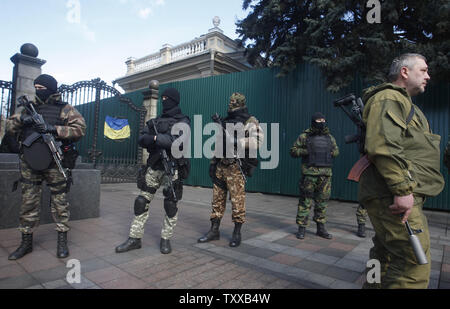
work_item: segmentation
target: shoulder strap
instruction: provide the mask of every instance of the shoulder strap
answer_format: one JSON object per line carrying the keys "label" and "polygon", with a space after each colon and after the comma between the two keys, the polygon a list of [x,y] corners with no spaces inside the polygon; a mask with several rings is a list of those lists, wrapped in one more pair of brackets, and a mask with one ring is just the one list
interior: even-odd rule
{"label": "shoulder strap", "polygon": [[411,121],[415,113],[414,105],[412,105],[411,108],[410,112],[406,120],[406,125],[408,125]]}

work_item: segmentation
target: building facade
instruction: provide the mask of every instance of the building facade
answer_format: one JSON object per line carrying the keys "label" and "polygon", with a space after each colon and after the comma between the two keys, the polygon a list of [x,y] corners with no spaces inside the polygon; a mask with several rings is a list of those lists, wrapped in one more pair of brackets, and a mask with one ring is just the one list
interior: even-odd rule
{"label": "building facade", "polygon": [[160,51],[138,59],[130,58],[126,61],[127,69],[126,75],[115,80],[113,83],[118,85],[126,92],[130,92],[145,88],[147,88],[151,80],[158,80],[161,84],[176,81],[180,81],[236,72],[248,71],[253,67],[248,63],[244,54],[245,49],[239,46],[237,42],[226,36],[219,27],[220,23],[220,19],[216,16],[213,20],[214,28],[210,29],[207,34],[202,35],[198,38],[176,46],[165,44]]}

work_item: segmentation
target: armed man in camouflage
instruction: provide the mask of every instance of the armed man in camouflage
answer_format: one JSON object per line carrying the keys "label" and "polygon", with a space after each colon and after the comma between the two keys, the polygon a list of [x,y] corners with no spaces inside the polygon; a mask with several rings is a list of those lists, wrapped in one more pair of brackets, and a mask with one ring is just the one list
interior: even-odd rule
{"label": "armed man in camouflage", "polygon": [[[36,90],[35,105],[36,113],[41,114],[45,122],[42,126],[34,123],[31,117],[23,107],[18,108],[16,113],[7,120],[5,129],[12,134],[19,134],[20,148],[20,164],[22,196],[22,203],[20,211],[20,223],[19,230],[22,234],[22,242],[18,249],[9,256],[9,260],[16,260],[31,252],[33,248],[32,243],[34,230],[38,227],[40,218],[41,185],[44,180],[51,191],[51,212],[56,225],[56,229],[58,233],[57,246],[57,258],[65,258],[70,254],[67,245],[67,233],[70,229],[68,225],[70,212],[67,197],[69,184],[57,167],[46,145],[41,137],[27,147],[25,142],[29,136],[36,132],[41,134],[48,133],[53,134],[56,140],[60,140],[65,150],[73,150],[73,143],[85,135],[86,129],[85,119],[73,106],[61,101],[61,94],[57,93],[57,82],[52,76],[44,74],[35,79],[34,84]],[[73,162],[63,161],[63,168],[73,168]],[[72,156],[67,155],[66,159]]]}
{"label": "armed man in camouflage", "polygon": [[[231,132],[227,138],[227,134],[221,135],[224,147],[219,147],[220,139],[216,145],[215,157],[211,160],[210,165],[209,173],[213,183],[213,188],[212,211],[210,218],[212,224],[209,232],[198,240],[199,244],[220,239],[219,225],[225,211],[228,191],[230,192],[232,207],[232,220],[235,225],[231,240],[229,244],[230,247],[236,247],[240,245],[241,241],[241,229],[242,225],[245,221],[246,212],[245,205],[245,178],[251,176],[258,163],[256,156],[256,152],[263,142],[264,134],[257,119],[248,113],[245,96],[240,93],[233,93],[230,98],[228,109],[228,115],[223,121],[223,126],[228,127],[231,125],[236,125],[239,131],[239,125],[242,135],[237,132]],[[240,158],[241,166],[235,154],[236,148],[239,155],[239,149],[244,150]]]}
{"label": "armed man in camouflage", "polygon": [[[392,63],[389,74],[389,82],[365,89],[362,98],[365,103],[363,114],[363,120],[366,127],[365,150],[371,163],[360,176],[358,199],[368,212],[369,217],[375,231],[375,235],[372,240],[374,245],[370,251],[370,259],[377,259],[381,265],[381,283],[365,283],[364,288],[398,288],[407,289],[411,288],[426,289],[429,283],[431,268],[430,239],[427,220],[422,211],[423,205],[426,197],[435,196],[441,192],[444,186],[444,179],[440,172],[440,136],[432,134],[427,119],[420,109],[412,102],[411,97],[424,93],[426,85],[430,78],[425,57],[419,54],[404,54],[395,59]],[[407,219],[420,242],[429,264],[419,265],[410,242],[405,225]]]}
{"label": "armed man in camouflage", "polygon": [[311,127],[303,132],[298,138],[290,150],[290,155],[295,158],[302,157],[302,178],[299,185],[300,191],[300,196],[296,221],[299,226],[296,237],[304,240],[306,227],[308,226],[309,213],[312,206],[313,201],[315,202],[314,215],[313,219],[317,225],[317,235],[330,240],[333,236],[325,229],[327,204],[331,193],[331,182],[333,158],[339,156],[339,150],[335,140],[326,124],[325,116],[319,112],[312,115]]}
{"label": "armed man in camouflage", "polygon": [[[170,242],[178,219],[178,211],[177,202],[181,200],[183,188],[183,180],[188,177],[189,169],[189,160],[183,157],[175,158],[172,152],[172,145],[179,139],[182,148],[190,139],[190,121],[189,117],[183,114],[179,106],[180,100],[180,94],[175,88],[168,88],[161,94],[163,109],[162,114],[158,117],[147,122],[146,126],[139,139],[139,145],[144,148],[149,152],[149,157],[145,168],[138,177],[138,187],[141,191],[134,204],[134,212],[135,216],[131,225],[128,239],[122,244],[116,247],[116,252],[121,253],[136,249],[140,249],[142,245],[141,240],[144,235],[144,226],[149,216],[149,208],[157,190],[163,186],[165,216],[161,233],[160,250],[162,254],[170,254],[172,250]],[[163,164],[162,150],[165,149],[174,171],[172,176],[166,174]],[[185,124],[184,129],[180,135],[176,135],[172,134],[172,128],[176,125]],[[169,186],[169,177],[172,177],[172,181],[176,198],[175,200]],[[156,133],[152,123],[155,123],[158,133]]]}

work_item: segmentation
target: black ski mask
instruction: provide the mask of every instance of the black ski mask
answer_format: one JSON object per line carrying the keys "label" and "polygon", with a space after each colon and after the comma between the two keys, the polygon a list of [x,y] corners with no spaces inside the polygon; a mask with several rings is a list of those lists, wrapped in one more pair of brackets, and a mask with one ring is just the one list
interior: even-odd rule
{"label": "black ski mask", "polygon": [[57,92],[57,81],[51,76],[46,74],[42,74],[34,80],[34,85],[38,84],[46,87],[48,89],[42,89],[36,90],[36,95],[42,102],[46,102],[49,97]]}
{"label": "black ski mask", "polygon": [[318,112],[312,116],[311,123],[312,127],[320,131],[322,131],[326,128],[327,124],[326,122],[316,122],[317,119],[325,119],[325,117],[322,113]]}
{"label": "black ski mask", "polygon": [[168,88],[162,93],[161,97],[167,97],[167,99],[162,101],[163,109],[163,114],[165,114],[179,105],[180,100],[180,96],[178,91],[174,88]]}

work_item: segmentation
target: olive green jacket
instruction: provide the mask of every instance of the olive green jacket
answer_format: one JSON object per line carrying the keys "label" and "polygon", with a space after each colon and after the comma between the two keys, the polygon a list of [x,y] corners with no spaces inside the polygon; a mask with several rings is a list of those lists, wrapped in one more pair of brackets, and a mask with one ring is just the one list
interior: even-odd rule
{"label": "olive green jacket", "polygon": [[[444,186],[444,179],[440,172],[440,136],[431,133],[427,119],[420,109],[412,103],[411,99],[405,89],[389,83],[385,83],[366,89],[363,94],[363,100],[366,104],[363,113],[363,120],[367,127],[365,145],[365,149],[372,164],[361,176],[359,187],[359,201],[363,202],[375,198],[381,198],[394,195],[403,196],[413,193],[425,196],[435,196],[441,192]],[[411,121],[406,125],[406,120],[411,110],[413,105],[415,112]]]}

